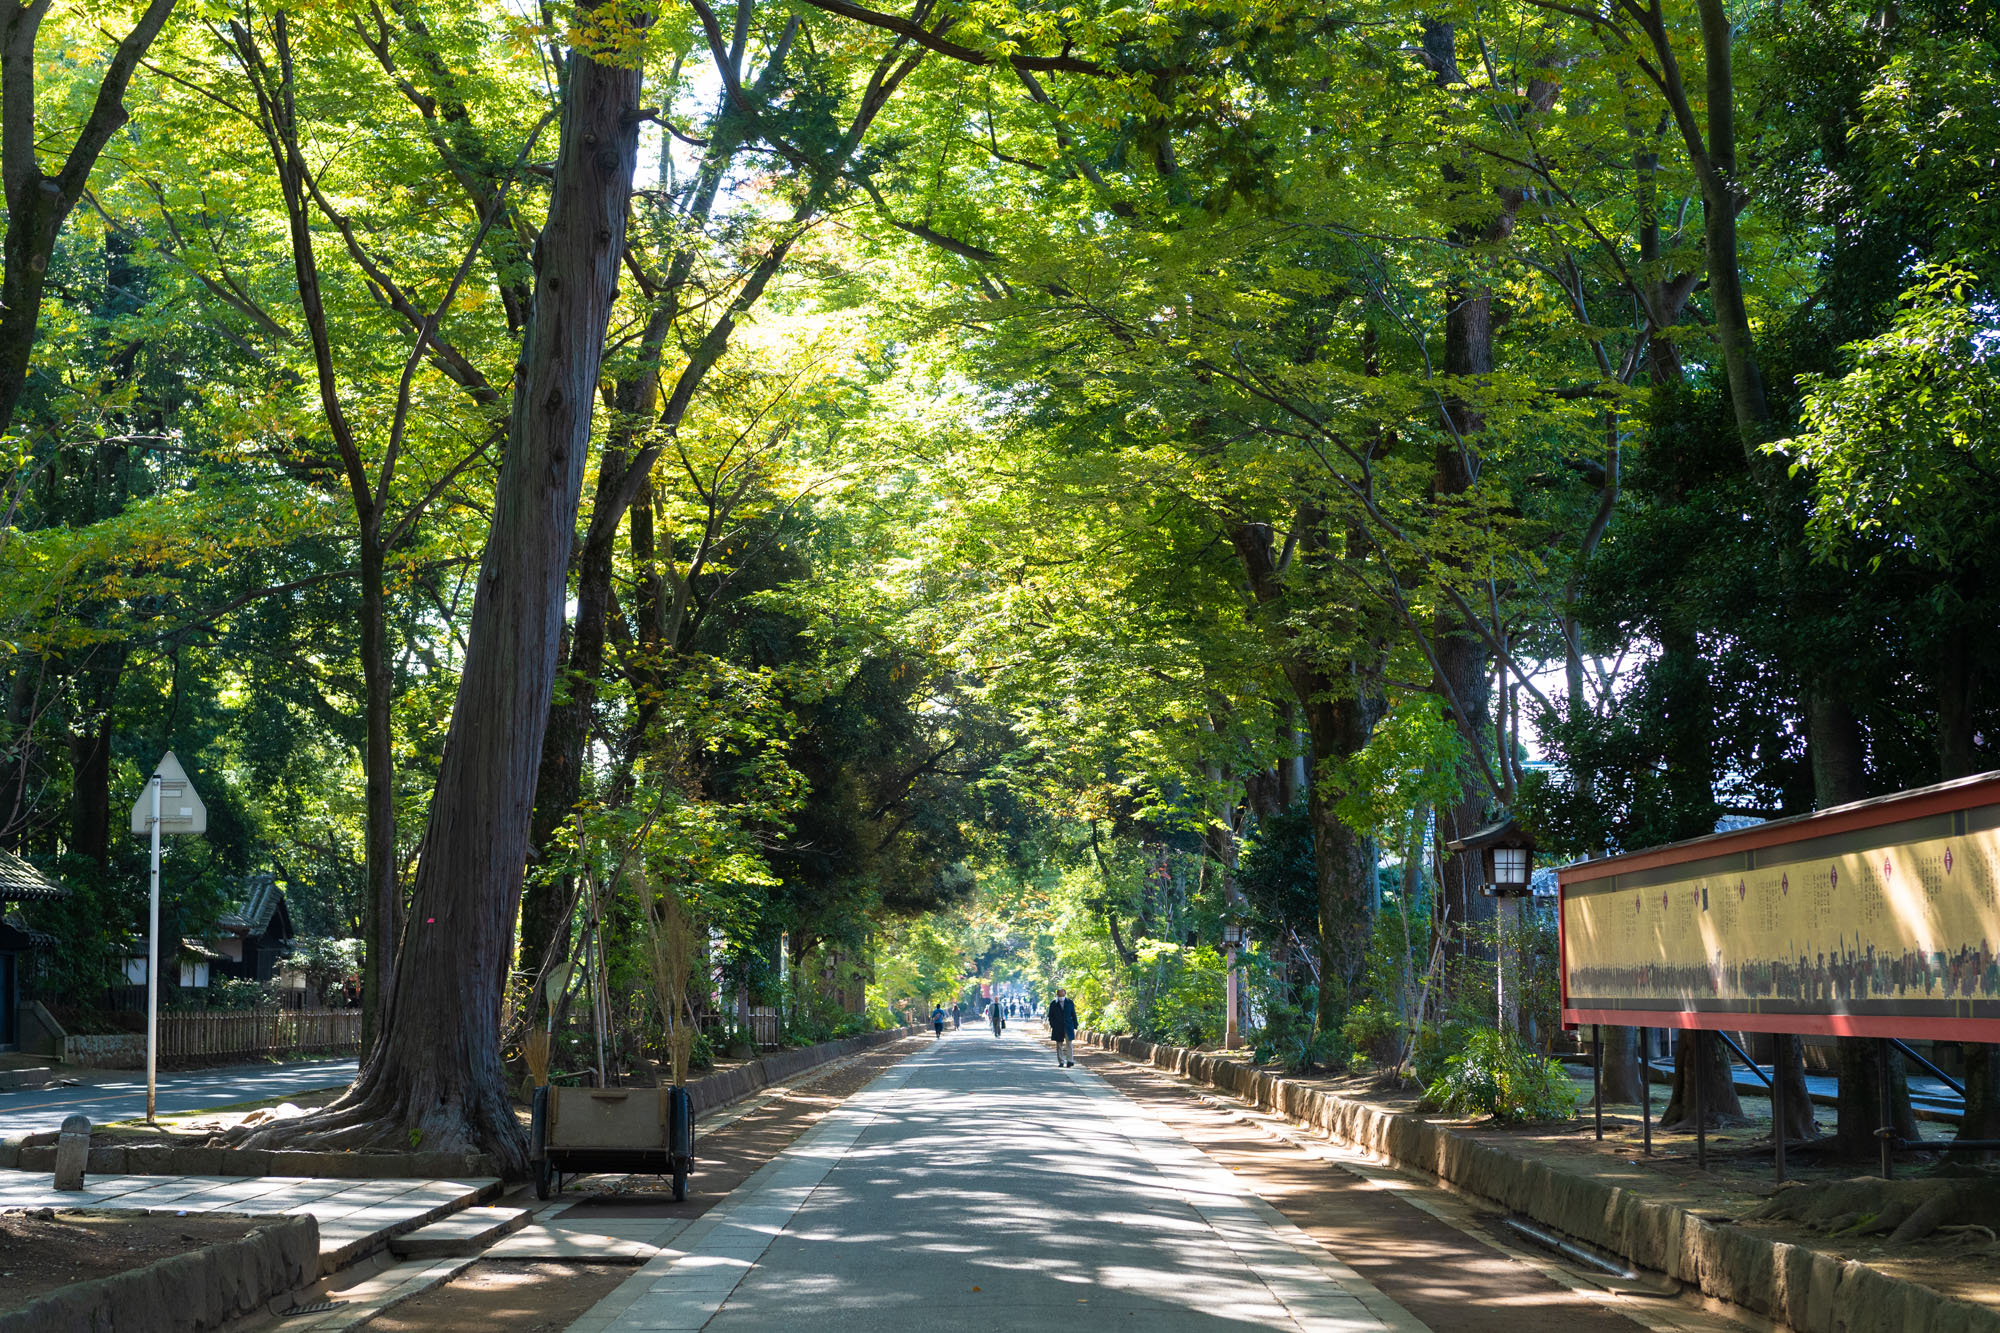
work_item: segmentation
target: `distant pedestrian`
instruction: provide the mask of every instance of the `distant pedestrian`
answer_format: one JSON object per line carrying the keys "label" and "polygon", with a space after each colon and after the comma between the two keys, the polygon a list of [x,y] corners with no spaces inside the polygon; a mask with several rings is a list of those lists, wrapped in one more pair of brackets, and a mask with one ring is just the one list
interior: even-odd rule
{"label": "distant pedestrian", "polygon": [[1079,1028],[1074,1004],[1063,988],[1058,987],[1055,1000],[1048,1006],[1048,1019],[1060,1066],[1074,1066],[1072,1040]]}
{"label": "distant pedestrian", "polygon": [[955,1003],[951,1010],[951,1022],[953,1030],[958,1030],[961,1025],[961,1004]]}
{"label": "distant pedestrian", "polygon": [[935,1035],[941,1038],[944,1029],[945,1013],[941,1004],[934,1006],[931,1017]]}
{"label": "distant pedestrian", "polygon": [[1001,1035],[1005,1027],[1003,1007],[1000,1002],[996,1001],[989,1005],[989,1019],[993,1035],[997,1037]]}

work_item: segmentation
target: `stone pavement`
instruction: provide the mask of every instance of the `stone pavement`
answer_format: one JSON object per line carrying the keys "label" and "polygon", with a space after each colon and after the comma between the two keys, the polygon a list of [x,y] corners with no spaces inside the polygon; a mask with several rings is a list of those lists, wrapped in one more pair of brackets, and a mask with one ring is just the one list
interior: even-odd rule
{"label": "stone pavement", "polygon": [[1253,1328],[1313,1333],[1420,1330],[1420,1324],[1163,1125],[1082,1069],[1058,1069],[1045,1043],[967,1026],[901,1063],[826,1117],[707,1214],[680,1231],[658,1255],[572,1327],[571,1333],[638,1333],[642,1330],[765,1330],[809,1325],[817,1332],[952,1328],[976,1330],[1144,1328],[1148,1333]]}
{"label": "stone pavement", "polygon": [[498,1185],[498,1180],[333,1180],[286,1177],[109,1176],[87,1177],[83,1191],[55,1191],[47,1172],[0,1170],[0,1210],[41,1207],[188,1213],[217,1211],[265,1215],[305,1213],[314,1216],[319,1226],[322,1273],[329,1272],[384,1243],[389,1236],[470,1206]]}

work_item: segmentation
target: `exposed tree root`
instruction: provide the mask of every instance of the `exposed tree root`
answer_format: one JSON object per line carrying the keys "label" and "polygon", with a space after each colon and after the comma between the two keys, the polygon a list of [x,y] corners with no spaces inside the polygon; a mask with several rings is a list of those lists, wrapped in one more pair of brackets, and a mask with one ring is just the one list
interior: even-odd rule
{"label": "exposed tree root", "polygon": [[1859,1236],[1886,1234],[1891,1244],[1921,1240],[1942,1229],[1977,1228],[1989,1230],[2000,1225],[2000,1179],[1984,1175],[1890,1180],[1871,1178],[1789,1185],[1747,1215],[1750,1219],[1789,1219],[1821,1232]]}
{"label": "exposed tree root", "polygon": [[496,1159],[503,1175],[519,1179],[527,1174],[526,1144],[519,1123],[505,1098],[482,1098],[470,1106],[452,1094],[453,1087],[392,1087],[387,1079],[370,1076],[370,1070],[340,1098],[302,1117],[227,1130],[209,1139],[214,1146],[311,1151],[426,1151],[488,1154]]}

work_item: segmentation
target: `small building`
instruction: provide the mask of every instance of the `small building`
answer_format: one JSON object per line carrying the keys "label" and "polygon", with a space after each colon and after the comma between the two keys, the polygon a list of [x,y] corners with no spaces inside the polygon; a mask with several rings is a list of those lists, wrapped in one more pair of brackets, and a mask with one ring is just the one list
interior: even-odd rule
{"label": "small building", "polygon": [[294,932],[282,887],[273,873],[263,872],[251,877],[240,905],[219,917],[216,934],[206,943],[216,956],[208,964],[210,976],[238,978],[262,983],[272,981],[280,970],[281,961],[292,949]]}
{"label": "small building", "polygon": [[[22,979],[34,949],[52,947],[55,938],[26,925],[17,913],[0,918],[0,1052],[18,1049],[20,1028],[19,1012],[22,1001]],[[0,849],[0,912],[11,904],[60,899],[69,896],[69,890],[12,853]]]}

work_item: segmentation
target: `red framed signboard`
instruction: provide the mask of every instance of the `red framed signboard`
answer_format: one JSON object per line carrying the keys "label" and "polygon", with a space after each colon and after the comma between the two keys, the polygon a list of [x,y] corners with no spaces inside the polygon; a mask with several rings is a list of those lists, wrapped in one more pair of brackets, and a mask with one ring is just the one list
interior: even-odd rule
{"label": "red framed signboard", "polygon": [[1662,847],[1563,867],[1558,873],[1563,1018],[1566,1023],[2000,1041],[2000,772]]}

